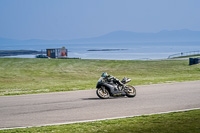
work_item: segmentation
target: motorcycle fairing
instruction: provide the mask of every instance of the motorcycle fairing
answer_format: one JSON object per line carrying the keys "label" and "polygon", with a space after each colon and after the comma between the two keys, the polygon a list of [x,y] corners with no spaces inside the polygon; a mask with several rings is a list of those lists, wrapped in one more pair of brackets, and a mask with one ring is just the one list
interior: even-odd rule
{"label": "motorcycle fairing", "polygon": [[107,88],[110,94],[111,95],[115,96],[116,95],[121,95],[125,96],[127,94],[123,91],[119,91],[117,87],[117,85],[105,83],[106,82],[98,82],[97,86],[96,87],[96,88],[100,88],[101,86],[105,86],[106,90]]}

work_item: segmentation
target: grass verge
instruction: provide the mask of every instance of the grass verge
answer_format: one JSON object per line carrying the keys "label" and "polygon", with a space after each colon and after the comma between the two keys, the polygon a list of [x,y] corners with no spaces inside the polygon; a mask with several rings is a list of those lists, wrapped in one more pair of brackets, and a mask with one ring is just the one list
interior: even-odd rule
{"label": "grass verge", "polygon": [[193,55],[182,56],[171,58],[173,59],[186,58],[196,58],[200,56],[200,54],[197,54]]}
{"label": "grass verge", "polygon": [[109,120],[107,120],[92,122],[81,123],[62,125],[53,126],[37,127],[21,129],[1,130],[0,131],[0,132],[5,133],[11,133],[15,132],[16,133],[20,132],[29,133],[39,133],[37,132],[43,133],[47,132],[62,133],[103,133],[101,132],[108,133],[133,133],[131,132],[138,133],[199,133],[200,131],[200,110],[190,110],[192,111],[179,112],[163,114],[159,114],[146,116],[141,116],[128,118]]}
{"label": "grass verge", "polygon": [[95,89],[97,80],[98,80],[102,72],[106,72],[114,76],[119,79],[121,79],[125,76],[131,78],[132,80],[129,84],[136,85],[146,85],[163,83],[167,83],[189,81],[200,80],[200,64],[191,66],[188,65],[188,60],[173,60],[151,61],[140,61],[100,60],[86,60],[66,59],[68,60],[60,59],[33,59],[11,58],[0,58],[0,96],[11,95],[31,94],[38,93],[43,93],[63,91],[68,91],[90,89]]}

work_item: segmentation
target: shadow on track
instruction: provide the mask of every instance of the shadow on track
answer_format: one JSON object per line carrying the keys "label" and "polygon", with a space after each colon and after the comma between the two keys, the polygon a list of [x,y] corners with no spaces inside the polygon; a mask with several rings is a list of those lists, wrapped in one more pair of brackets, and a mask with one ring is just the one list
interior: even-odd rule
{"label": "shadow on track", "polygon": [[101,100],[103,99],[97,98],[82,98],[82,100]]}
{"label": "shadow on track", "polygon": [[119,99],[128,98],[126,97],[111,97],[107,99],[101,99],[97,97],[95,98],[82,98],[82,100],[107,100],[111,99],[109,100],[114,99]]}

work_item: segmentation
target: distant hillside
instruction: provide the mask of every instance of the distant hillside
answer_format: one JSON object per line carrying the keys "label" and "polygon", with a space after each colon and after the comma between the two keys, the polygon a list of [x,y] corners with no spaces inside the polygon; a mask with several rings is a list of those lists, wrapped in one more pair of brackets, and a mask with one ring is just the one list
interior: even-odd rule
{"label": "distant hillside", "polygon": [[0,57],[5,56],[11,56],[22,55],[35,54],[41,54],[41,51],[27,50],[0,50]]}
{"label": "distant hillside", "polygon": [[177,30],[169,31],[165,30],[155,33],[144,33],[125,31],[117,31],[106,34],[98,37],[88,38],[79,39],[71,40],[43,40],[39,39],[23,40],[18,40],[10,39],[0,38],[0,44],[67,44],[72,43],[70,44],[77,43],[81,43],[79,44],[86,43],[118,43],[125,42],[123,43],[136,42],[196,42],[194,41],[199,42],[200,40],[200,31],[193,31],[185,29],[181,30]]}
{"label": "distant hillside", "polygon": [[142,33],[126,31],[117,31],[109,33],[105,35],[93,38],[79,39],[75,40],[71,40],[71,42],[83,42],[87,43],[98,42],[135,42],[173,42],[196,41],[200,41],[200,31],[194,31],[183,29],[185,30],[178,30],[170,31],[164,30],[157,33]]}

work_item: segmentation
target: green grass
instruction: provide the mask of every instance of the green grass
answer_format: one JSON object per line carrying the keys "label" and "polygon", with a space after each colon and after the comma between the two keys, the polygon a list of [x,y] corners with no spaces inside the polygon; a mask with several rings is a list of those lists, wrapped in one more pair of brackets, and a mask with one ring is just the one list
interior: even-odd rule
{"label": "green grass", "polygon": [[32,59],[10,58],[0,58],[0,95],[17,95],[24,94],[43,93],[63,91],[68,91],[88,89],[95,89],[97,80],[98,80],[102,72],[107,72],[112,75],[120,79],[121,79],[125,76],[130,78],[133,80],[128,84],[137,85],[146,85],[164,83],[178,82],[200,80],[200,65],[188,66],[189,60],[173,60],[151,61],[134,61],[100,60],[95,60],[59,59]]}
{"label": "green grass", "polygon": [[108,133],[199,133],[200,131],[200,110],[193,110],[191,111],[182,112],[163,114],[159,114],[147,116],[143,116],[127,118],[120,119],[108,120],[92,122],[81,123],[62,125],[53,126],[37,127],[21,129],[1,130],[0,131],[0,132],[5,133],[19,133],[17,132],[24,133],[47,133],[51,132],[58,133]]}

